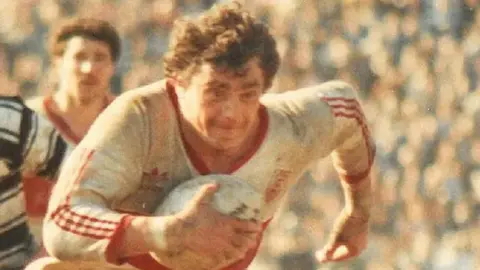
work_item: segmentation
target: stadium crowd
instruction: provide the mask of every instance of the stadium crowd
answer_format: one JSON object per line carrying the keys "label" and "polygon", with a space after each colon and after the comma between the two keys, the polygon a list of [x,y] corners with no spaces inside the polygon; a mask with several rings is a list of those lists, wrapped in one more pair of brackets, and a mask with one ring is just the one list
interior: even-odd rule
{"label": "stadium crowd", "polygon": [[[356,259],[343,263],[319,266],[315,264],[312,251],[322,246],[335,218],[342,206],[342,194],[336,174],[328,159],[312,166],[288,197],[287,202],[268,230],[260,253],[251,268],[260,270],[301,269],[479,269],[480,260],[480,0],[301,0],[251,0],[245,5],[270,26],[277,39],[283,61],[272,91],[290,90],[333,79],[341,79],[352,83],[359,91],[377,147],[377,154],[373,172],[375,194],[371,220],[371,230],[368,250]],[[169,29],[178,14],[195,14],[213,4],[214,0],[23,0],[0,2],[0,87],[18,87],[25,98],[54,91],[56,75],[49,70],[45,38],[51,26],[60,20],[71,15],[97,16],[114,23],[122,37],[122,53],[112,85],[114,92],[118,93],[162,78],[162,54],[167,50]]]}

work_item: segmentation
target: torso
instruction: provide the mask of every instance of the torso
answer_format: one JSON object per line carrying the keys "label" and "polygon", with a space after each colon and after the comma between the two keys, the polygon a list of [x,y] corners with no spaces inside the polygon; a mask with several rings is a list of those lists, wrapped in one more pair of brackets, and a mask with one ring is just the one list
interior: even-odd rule
{"label": "torso", "polygon": [[[329,117],[324,118],[323,132],[316,129],[306,129],[311,125],[319,126],[315,122],[322,118],[307,113],[293,114],[286,103],[266,100],[260,112],[260,131],[250,151],[243,158],[232,164],[225,173],[237,176],[248,182],[264,195],[265,206],[262,212],[262,217],[265,221],[270,219],[278,207],[285,192],[292,186],[307,167],[311,161],[318,157],[327,155],[331,150],[331,122]],[[152,125],[154,137],[152,151],[151,163],[146,166],[138,192],[115,204],[118,210],[143,214],[148,214],[154,212],[156,206],[167,193],[177,185],[196,176],[209,174],[213,171],[207,166],[200,156],[193,151],[189,145],[184,142],[177,118],[178,110],[173,89],[168,89],[162,93],[157,93],[157,98],[165,100],[149,102],[161,108],[161,113],[151,113],[158,118],[150,121],[163,124]],[[328,109],[325,105],[324,113],[329,114]],[[321,107],[318,113],[323,113]]]}
{"label": "torso", "polygon": [[70,141],[71,143],[78,144],[81,139],[85,136],[92,124],[100,113],[110,104],[113,99],[107,96],[104,97],[101,102],[88,106],[68,109],[65,111],[60,110],[58,104],[53,96],[48,96],[44,98],[43,103],[44,110],[48,118],[55,126],[66,140]]}
{"label": "torso", "polygon": [[[27,106],[40,115],[48,120],[61,135],[63,139],[67,142],[67,147],[65,157],[68,157],[70,153],[85,135],[94,119],[85,122],[86,124],[82,125],[78,125],[75,121],[67,120],[56,107],[55,102],[51,96],[43,96],[26,101]],[[26,208],[27,212],[30,217],[38,217],[42,218],[46,212],[48,203],[48,198],[51,192],[53,185],[52,179],[46,179],[41,177],[24,175],[23,179]],[[113,101],[114,96],[105,98],[104,108]],[[41,220],[31,225],[33,226],[41,226]],[[98,115],[97,113],[94,115],[95,119]],[[39,238],[40,238],[40,235],[35,235]]]}

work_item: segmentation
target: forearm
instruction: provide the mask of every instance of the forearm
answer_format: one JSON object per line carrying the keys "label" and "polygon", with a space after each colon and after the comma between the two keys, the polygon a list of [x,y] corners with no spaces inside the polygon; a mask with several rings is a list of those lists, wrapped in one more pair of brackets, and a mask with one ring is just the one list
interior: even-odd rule
{"label": "forearm", "polygon": [[341,183],[342,185],[345,201],[345,210],[350,215],[368,220],[370,214],[370,210],[372,201],[371,182],[370,175],[369,175],[359,181],[354,183],[350,183],[342,179]]}
{"label": "forearm", "polygon": [[121,263],[122,256],[119,252],[119,247],[122,245],[126,230],[134,220],[133,216],[117,212],[110,208],[103,197],[94,192],[85,190],[73,192],[66,196],[59,193],[65,183],[60,180],[54,189],[49,205],[49,209],[44,224],[43,238],[45,247],[49,254],[61,260],[78,260],[101,261],[117,264]]}
{"label": "forearm", "polygon": [[116,252],[112,253],[109,251],[114,251],[118,241],[118,234],[127,226],[128,216],[117,213],[101,207],[86,205],[59,205],[53,212],[48,213],[44,223],[43,234],[43,238],[44,244],[49,254],[61,260],[80,260],[103,261],[116,261]]}
{"label": "forearm", "polygon": [[153,251],[158,252],[167,252],[176,249],[180,244],[179,240],[181,237],[176,233],[178,230],[174,223],[175,217],[171,216],[159,217],[154,217],[136,216],[126,228],[123,237],[118,248],[119,252],[119,257],[128,257],[140,254],[148,253]]}
{"label": "forearm", "polygon": [[121,241],[118,249],[120,257],[127,257],[147,253],[151,248],[151,239],[147,236],[149,235],[148,228],[148,217],[134,217],[128,227],[125,230],[124,235]]}

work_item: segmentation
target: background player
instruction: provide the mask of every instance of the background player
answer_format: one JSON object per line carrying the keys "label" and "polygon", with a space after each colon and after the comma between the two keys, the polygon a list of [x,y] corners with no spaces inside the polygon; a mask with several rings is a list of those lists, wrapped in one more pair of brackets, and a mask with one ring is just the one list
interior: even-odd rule
{"label": "background player", "polygon": [[[57,73],[58,82],[55,89],[44,89],[49,95],[37,97],[27,101],[29,107],[49,120],[71,147],[76,146],[84,136],[95,119],[110,103],[114,98],[110,88],[110,82],[115,70],[115,64],[120,56],[120,38],[115,28],[107,22],[99,19],[74,17],[62,22],[50,33],[49,50],[52,67]],[[46,211],[46,207],[52,184],[52,179],[47,179],[43,177],[27,177],[25,181],[28,215],[42,218]]]}
{"label": "background player", "polygon": [[34,238],[28,225],[23,188],[21,177],[22,172],[31,175],[46,177],[55,177],[66,150],[66,144],[50,123],[36,114],[25,105],[14,84],[9,85],[5,84],[0,87],[0,269],[12,270],[17,269],[24,269],[26,263],[39,253],[40,249]]}

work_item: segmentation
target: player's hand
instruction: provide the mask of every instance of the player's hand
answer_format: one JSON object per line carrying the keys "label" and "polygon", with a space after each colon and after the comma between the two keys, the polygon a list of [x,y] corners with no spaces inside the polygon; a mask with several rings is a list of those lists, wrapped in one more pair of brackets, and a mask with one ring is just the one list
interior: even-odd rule
{"label": "player's hand", "polygon": [[344,210],[337,219],[331,233],[328,241],[324,248],[316,252],[315,254],[317,261],[321,263],[342,261],[349,259],[359,255],[367,246],[368,226],[368,217],[356,216],[353,214],[349,214]]}
{"label": "player's hand", "polygon": [[215,192],[216,192],[219,186],[210,184],[202,187],[196,195],[183,211],[176,215],[178,219],[181,228],[180,232],[183,237],[183,246],[191,250],[212,258],[220,264],[236,261],[243,258],[248,250],[256,246],[258,234],[262,228],[257,222],[240,220],[220,213],[211,206],[211,201]]}

